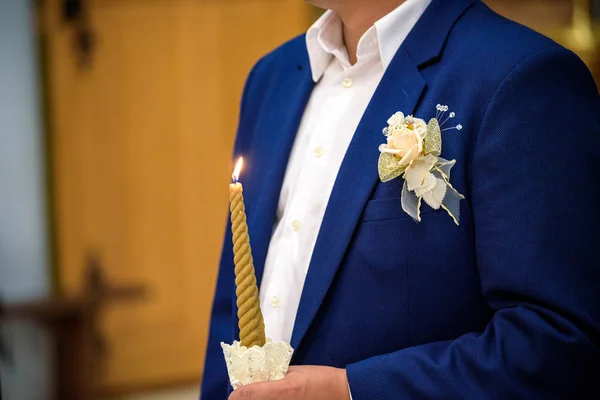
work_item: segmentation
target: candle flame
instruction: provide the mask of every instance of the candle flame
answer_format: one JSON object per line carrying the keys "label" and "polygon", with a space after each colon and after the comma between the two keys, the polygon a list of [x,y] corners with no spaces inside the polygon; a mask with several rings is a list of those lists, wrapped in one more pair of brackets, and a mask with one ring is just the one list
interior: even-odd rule
{"label": "candle flame", "polygon": [[243,166],[243,157],[240,157],[237,162],[236,166],[232,175],[232,177],[233,181],[237,183],[239,178],[240,173]]}

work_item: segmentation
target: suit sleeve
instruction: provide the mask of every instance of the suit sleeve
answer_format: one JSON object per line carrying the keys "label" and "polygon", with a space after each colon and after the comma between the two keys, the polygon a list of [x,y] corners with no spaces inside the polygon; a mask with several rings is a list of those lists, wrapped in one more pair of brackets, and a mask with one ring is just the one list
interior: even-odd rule
{"label": "suit sleeve", "polygon": [[[234,304],[235,282],[231,230],[231,224],[228,218],[220,263],[210,323],[210,328],[206,354],[200,400],[227,400],[230,386],[226,367],[220,342],[232,343],[234,339]],[[253,116],[247,112],[247,106],[252,96],[253,81],[263,61],[259,61],[248,76],[242,97],[238,131],[234,148],[234,155],[248,153],[251,140],[251,128]]]}
{"label": "suit sleeve", "polygon": [[470,193],[475,233],[475,248],[482,292],[494,314],[484,331],[468,333],[453,340],[426,344],[375,357],[346,366],[353,400],[464,399],[576,399],[599,398],[600,324],[600,99],[590,73],[577,56],[557,45],[530,56],[515,66],[497,89],[491,100],[474,147],[470,186]]}

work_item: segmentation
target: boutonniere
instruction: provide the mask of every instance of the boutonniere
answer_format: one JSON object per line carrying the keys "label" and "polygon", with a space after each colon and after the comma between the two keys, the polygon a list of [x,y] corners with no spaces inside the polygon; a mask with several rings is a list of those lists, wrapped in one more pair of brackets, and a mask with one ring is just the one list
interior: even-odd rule
{"label": "boutonniere", "polygon": [[412,116],[405,116],[400,112],[395,113],[388,121],[388,127],[384,128],[383,132],[387,139],[387,143],[378,147],[381,153],[379,158],[378,167],[379,175],[382,182],[387,182],[401,176],[404,180],[401,201],[403,210],[417,222],[421,222],[420,211],[421,204],[424,200],[432,209],[444,208],[458,226],[459,222],[459,201],[465,198],[450,185],[450,172],[457,160],[448,161],[440,157],[442,148],[442,132],[451,129],[462,130],[461,124],[443,129],[444,124],[455,117],[455,112],[448,113],[448,107],[437,104],[436,116],[427,123],[423,120]]}

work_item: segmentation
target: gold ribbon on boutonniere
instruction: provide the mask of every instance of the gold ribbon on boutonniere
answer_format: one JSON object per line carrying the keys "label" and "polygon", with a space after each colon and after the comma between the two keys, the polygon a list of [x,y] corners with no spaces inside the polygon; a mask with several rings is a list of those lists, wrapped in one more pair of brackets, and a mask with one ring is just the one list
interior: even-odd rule
{"label": "gold ribbon on boutonniere", "polygon": [[411,116],[405,116],[400,112],[395,113],[388,121],[388,126],[382,130],[387,139],[387,143],[379,146],[380,154],[378,165],[379,176],[382,182],[387,182],[402,176],[404,180],[401,203],[403,210],[417,222],[421,222],[420,209],[423,200],[434,209],[444,208],[458,226],[459,222],[460,210],[459,202],[464,198],[450,183],[450,171],[455,164],[455,160],[448,161],[440,157],[442,149],[442,132],[451,129],[462,130],[462,124],[443,129],[443,125],[449,120],[455,118],[455,112],[445,115],[449,107],[437,104],[437,115],[426,124],[424,120]]}

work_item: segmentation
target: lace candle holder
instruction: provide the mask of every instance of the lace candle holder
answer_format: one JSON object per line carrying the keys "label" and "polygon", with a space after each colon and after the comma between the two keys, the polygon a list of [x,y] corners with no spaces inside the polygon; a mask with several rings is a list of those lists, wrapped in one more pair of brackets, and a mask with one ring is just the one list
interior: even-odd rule
{"label": "lace candle holder", "polygon": [[290,361],[294,351],[290,345],[282,341],[274,343],[268,339],[263,347],[255,346],[248,348],[241,345],[237,340],[231,345],[221,343],[228,371],[230,382],[234,390],[251,383],[279,380],[283,379],[287,373]]}

